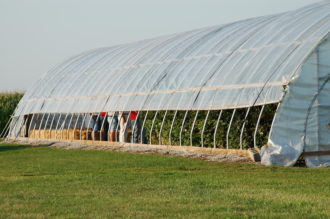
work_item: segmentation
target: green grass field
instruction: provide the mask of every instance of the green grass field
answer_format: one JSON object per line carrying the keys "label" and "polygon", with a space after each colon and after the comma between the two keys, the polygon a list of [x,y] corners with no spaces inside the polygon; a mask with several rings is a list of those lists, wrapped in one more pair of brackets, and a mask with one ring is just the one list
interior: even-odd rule
{"label": "green grass field", "polygon": [[330,218],[330,169],[285,168],[281,167],[265,167],[253,164],[243,163],[220,163],[166,156],[97,151],[70,150],[2,144],[0,148],[0,218],[47,218],[51,217],[64,218],[130,218],[161,218],[165,217],[176,218],[263,217],[281,217]]}

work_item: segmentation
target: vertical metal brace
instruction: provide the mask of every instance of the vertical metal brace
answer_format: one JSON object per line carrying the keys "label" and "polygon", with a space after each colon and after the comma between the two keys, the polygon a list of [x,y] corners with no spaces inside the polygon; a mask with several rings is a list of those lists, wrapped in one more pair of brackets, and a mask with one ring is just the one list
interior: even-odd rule
{"label": "vertical metal brace", "polygon": [[30,124],[28,130],[28,135],[30,139],[30,134],[31,126],[32,126],[35,115],[36,114],[32,114],[32,116]]}
{"label": "vertical metal brace", "polygon": [[53,127],[53,123],[56,117],[56,113],[54,113],[53,116],[50,126],[50,137],[52,140],[52,133]]}
{"label": "vertical metal brace", "polygon": [[192,127],[190,133],[190,146],[193,146],[192,141],[192,136],[195,124],[199,113],[199,110],[197,110],[193,121]]}
{"label": "vertical metal brace", "polygon": [[[37,113],[33,114],[36,115],[36,120],[32,129],[33,130],[37,129],[36,128],[37,124],[38,117],[39,119],[39,114]],[[37,137],[36,136],[35,137],[36,133],[35,131],[33,133],[33,138]],[[31,125],[32,125],[32,124],[31,123]]]}
{"label": "vertical metal brace", "polygon": [[62,114],[61,112],[57,122],[55,130],[55,139],[57,139],[57,134],[58,128],[62,115]]}
{"label": "vertical metal brace", "polygon": [[141,129],[141,134],[140,132],[141,136],[141,145],[142,143],[142,136],[144,127],[146,122],[147,116],[149,111],[146,111],[146,112],[143,122]]}
{"label": "vertical metal brace", "polygon": [[278,111],[281,105],[281,102],[279,102],[276,109],[272,122],[270,131],[269,132],[268,138],[269,140],[272,132],[273,126],[273,125],[275,121]]}
{"label": "vertical metal brace", "polygon": [[[18,115],[17,120],[13,123],[13,127],[10,131],[9,129],[8,136],[6,138],[6,140],[9,135],[11,135],[11,130],[15,130],[17,123],[18,122],[20,117]],[[10,118],[12,121],[11,121],[12,123],[15,117],[12,115],[15,115],[17,111],[17,107],[11,115]],[[24,108],[22,108],[21,112],[19,114],[23,111]],[[16,141],[17,136],[16,134],[15,139]],[[10,128],[10,125],[9,126]]]}
{"label": "vertical metal brace", "polygon": [[13,128],[10,129],[12,130],[9,130],[9,135],[13,136],[12,135],[12,133],[15,129],[17,121],[18,123],[19,116],[15,116],[14,115],[13,120],[15,119],[15,122],[13,122]]}
{"label": "vertical metal brace", "polygon": [[12,117],[10,117],[10,120],[9,118],[5,126],[0,135],[0,138],[4,137],[4,136],[7,131],[6,131],[10,125],[9,125],[12,120]]}
{"label": "vertical metal brace", "polygon": [[106,111],[105,116],[103,119],[100,129],[100,141],[99,139],[100,143],[102,140],[102,136],[103,138],[102,134],[102,130],[104,126],[105,120],[107,120],[108,116],[108,114]]}
{"label": "vertical metal brace", "polygon": [[216,136],[219,124],[223,111],[224,110],[220,110],[216,125],[213,137],[213,140],[214,148],[216,148]]}
{"label": "vertical metal brace", "polygon": [[62,126],[61,129],[61,141],[63,138],[63,132],[66,122],[68,115],[70,114],[68,113],[67,112],[64,120],[61,126]]}
{"label": "vertical metal brace", "polygon": [[250,106],[247,110],[246,114],[244,118],[240,134],[240,148],[242,151],[243,147],[243,135],[247,119],[248,116],[251,108]]}
{"label": "vertical metal brace", "polygon": [[[24,122],[23,120],[23,123],[19,129],[19,132],[17,136],[21,135],[22,132],[22,127],[25,127],[27,120],[27,118]],[[23,114],[23,118],[24,120],[24,116]],[[21,137],[23,136],[19,136]]]}
{"label": "vertical metal brace", "polygon": [[[136,118],[133,125],[132,130],[131,143],[133,143],[134,133],[134,132],[136,125],[138,118],[139,120],[140,111],[138,111],[137,114]],[[142,132],[141,134],[141,140],[142,138]]]}
{"label": "vertical metal brace", "polygon": [[78,115],[76,119],[76,121],[74,125],[73,132],[73,139],[71,140],[75,140],[75,134],[78,122],[80,117],[80,113],[78,113]]}
{"label": "vertical metal brace", "polygon": [[95,139],[95,130],[98,124],[98,122],[101,112],[99,112],[97,117],[95,121],[95,122],[91,135],[92,139],[90,140],[94,141]]}
{"label": "vertical metal brace", "polygon": [[38,137],[40,140],[40,131],[43,121],[45,114],[44,112],[41,120],[41,121],[39,125],[38,132]]}
{"label": "vertical metal brace", "polygon": [[[13,128],[13,130],[16,130],[17,125],[18,126],[20,118],[21,118],[21,116],[17,116],[17,119]],[[18,136],[19,134],[19,130],[15,135],[15,141]]]}
{"label": "vertical metal brace", "polygon": [[[131,111],[129,111],[129,114],[127,116],[126,123],[125,121],[124,128],[124,138],[125,136],[126,130],[128,126],[128,123],[130,120]],[[125,143],[127,141],[127,137],[124,141]]]}
{"label": "vertical metal brace", "polygon": [[201,142],[203,148],[204,146],[204,133],[207,122],[209,116],[210,110],[208,110],[204,123],[201,135]]}
{"label": "vertical metal brace", "polygon": [[172,121],[169,134],[169,144],[172,145],[172,139],[171,136],[172,138],[172,133],[173,127],[177,114],[178,110],[176,110],[174,115]]}
{"label": "vertical metal brace", "polygon": [[[9,126],[8,136],[6,137],[11,136],[12,130],[14,130],[15,127],[18,119],[17,120],[15,116],[13,115],[15,115],[14,112],[10,118],[10,120],[11,120],[9,125],[8,128]],[[15,118],[15,122],[14,120]]]}
{"label": "vertical metal brace", "polygon": [[[125,137],[126,130],[128,123],[129,118],[130,120],[131,112],[133,111],[129,111],[129,113],[128,113],[126,121],[123,128],[124,130],[123,129],[124,137]],[[122,114],[122,118],[124,115],[124,111]],[[126,140],[128,139],[124,139],[124,142],[128,141]],[[120,123],[120,119],[119,121],[118,125]]]}
{"label": "vertical metal brace", "polygon": [[[87,127],[86,136],[86,140],[89,140],[88,136],[89,128],[90,123],[92,119],[93,113],[89,113],[91,114],[90,117]],[[94,125],[94,127],[95,127],[95,126]],[[91,134],[92,134],[92,133],[91,132]]]}
{"label": "vertical metal brace", "polygon": [[[14,117],[15,119],[14,115],[15,115],[17,111],[17,107],[11,115],[9,120],[11,121],[9,125],[8,135],[6,138],[7,140],[8,136],[13,136],[12,135],[11,129],[12,131],[13,130],[15,130],[20,118],[20,116],[17,116],[17,118],[15,122],[14,123],[13,120],[14,122]],[[18,132],[15,137],[15,141],[18,136],[19,132]],[[12,129],[9,127],[11,127],[11,123],[13,122],[13,126],[13,128]],[[21,112],[18,114],[22,114],[20,113],[22,112],[24,108],[22,108]]]}
{"label": "vertical metal brace", "polygon": [[13,120],[12,116],[8,121],[9,121],[8,125],[7,125],[6,129],[4,129],[2,134],[1,137],[3,138],[7,138],[10,132],[10,125]]}
{"label": "vertical metal brace", "polygon": [[159,145],[162,145],[162,131],[165,120],[165,119],[167,115],[168,110],[166,110],[161,124],[159,135]]}
{"label": "vertical metal brace", "polygon": [[184,125],[188,112],[188,110],[186,110],[182,124],[179,137],[180,145],[181,147],[182,145],[182,133]]}
{"label": "vertical metal brace", "polygon": [[48,113],[48,115],[43,129],[45,131],[47,128],[47,126],[51,113]]}
{"label": "vertical metal brace", "polygon": [[10,125],[9,125],[12,120],[12,118],[10,118],[7,122],[5,126],[0,135],[0,138],[3,138],[4,137],[6,133],[8,128]]}
{"label": "vertical metal brace", "polygon": [[[9,125],[8,136],[13,136],[12,130],[13,131],[15,131],[17,124],[19,120],[19,116],[13,116],[11,119],[13,121],[10,121],[14,123],[13,124],[12,128],[10,128],[11,126],[11,124]],[[17,135],[16,137],[15,135],[15,141],[16,139]],[[17,117],[17,120],[16,118]],[[14,120],[15,119],[15,122]]]}
{"label": "vertical metal brace", "polygon": [[234,109],[232,114],[230,122],[227,130],[226,139],[226,148],[229,149],[229,136],[232,123],[236,112],[236,109]]}
{"label": "vertical metal brace", "polygon": [[[46,133],[47,127],[47,126],[51,113],[48,113],[48,117],[47,118],[43,129],[44,133]],[[46,135],[45,136],[46,138]]]}
{"label": "vertical metal brace", "polygon": [[67,140],[69,140],[69,131],[74,115],[74,113],[72,113],[72,115],[69,121],[69,123],[67,129]]}
{"label": "vertical metal brace", "polygon": [[264,108],[265,105],[262,105],[262,107],[260,111],[256,126],[255,128],[253,137],[254,141],[254,148],[258,148],[257,147],[256,137],[259,125],[261,118]]}
{"label": "vertical metal brace", "polygon": [[85,120],[87,116],[87,113],[84,113],[84,115],[82,123],[80,129],[80,140],[82,140],[82,131],[85,124]]}
{"label": "vertical metal brace", "polygon": [[121,112],[119,113],[120,117],[118,117],[118,121],[116,129],[115,141],[118,142],[119,142],[119,139],[117,139],[117,133],[120,125],[121,119],[123,116],[123,112]]}
{"label": "vertical metal brace", "polygon": [[[19,120],[20,116],[15,116],[17,117],[13,116],[12,119],[13,124],[12,128],[9,128],[8,135],[13,136],[14,132],[13,134],[12,132],[14,131],[15,132],[17,124],[19,123]],[[14,135],[15,136],[15,140],[17,136]],[[11,126],[10,124],[9,127]],[[14,120],[15,118],[15,122]]]}
{"label": "vertical metal brace", "polygon": [[[112,111],[114,112],[109,112],[112,114],[111,121],[109,124],[108,137],[108,142],[110,140],[110,136],[109,136],[111,129],[110,128],[114,119],[114,116],[116,116],[116,111]],[[115,130],[115,141],[116,139],[117,134]]]}
{"label": "vertical metal brace", "polygon": [[152,143],[152,134],[154,123],[158,114],[158,110],[157,110],[153,119],[152,124],[150,130],[150,141],[149,141],[151,145]]}

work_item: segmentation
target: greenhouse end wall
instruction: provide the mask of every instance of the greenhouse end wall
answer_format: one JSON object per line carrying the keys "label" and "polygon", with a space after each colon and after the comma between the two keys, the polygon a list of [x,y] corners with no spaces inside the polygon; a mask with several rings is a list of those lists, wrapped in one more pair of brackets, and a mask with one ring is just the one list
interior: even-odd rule
{"label": "greenhouse end wall", "polygon": [[[324,41],[317,47],[304,64],[300,73],[290,84],[287,92],[281,104],[273,125],[271,135],[267,146],[262,149],[262,163],[266,165],[279,165],[290,166],[294,165],[299,157],[305,152],[304,156],[307,166],[312,167],[323,167],[330,166],[330,156],[328,155],[330,151],[330,64],[330,46],[329,37],[326,37]],[[314,153],[317,155],[308,155]]]}

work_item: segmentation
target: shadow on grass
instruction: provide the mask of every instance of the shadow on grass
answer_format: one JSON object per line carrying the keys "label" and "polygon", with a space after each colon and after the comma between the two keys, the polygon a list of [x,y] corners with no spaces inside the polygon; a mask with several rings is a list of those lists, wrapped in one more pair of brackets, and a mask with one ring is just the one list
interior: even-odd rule
{"label": "shadow on grass", "polygon": [[4,146],[0,145],[0,152],[8,151],[17,150],[28,148],[30,146],[22,146],[24,145],[16,146],[18,145],[8,146],[9,145]]}

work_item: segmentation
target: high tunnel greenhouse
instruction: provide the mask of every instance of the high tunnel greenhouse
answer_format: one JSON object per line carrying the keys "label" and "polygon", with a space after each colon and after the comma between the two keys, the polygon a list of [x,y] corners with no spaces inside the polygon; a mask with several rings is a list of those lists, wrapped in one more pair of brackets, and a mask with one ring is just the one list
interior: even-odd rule
{"label": "high tunnel greenhouse", "polygon": [[330,166],[330,44],[329,40],[330,20],[330,1],[326,0],[294,11],[244,20],[227,24],[199,29],[116,46],[91,50],[73,57],[54,67],[28,90],[18,105],[4,134],[10,139],[22,138],[27,139],[42,139],[82,141],[116,142],[120,141],[156,145],[196,146],[200,147],[244,150],[250,148],[261,148],[261,162],[266,165],[278,164],[291,167],[303,156],[308,167]]}

